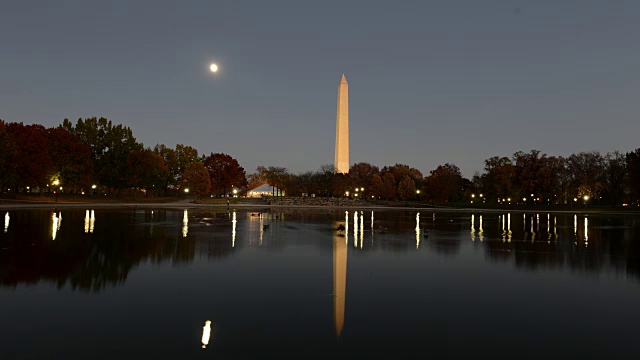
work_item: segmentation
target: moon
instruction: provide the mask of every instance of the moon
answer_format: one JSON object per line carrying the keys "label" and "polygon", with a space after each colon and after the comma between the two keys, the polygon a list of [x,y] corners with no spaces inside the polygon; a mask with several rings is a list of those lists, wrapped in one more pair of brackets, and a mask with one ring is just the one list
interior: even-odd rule
{"label": "moon", "polygon": [[210,71],[214,73],[216,73],[218,70],[218,65],[214,63],[213,62],[210,66]]}

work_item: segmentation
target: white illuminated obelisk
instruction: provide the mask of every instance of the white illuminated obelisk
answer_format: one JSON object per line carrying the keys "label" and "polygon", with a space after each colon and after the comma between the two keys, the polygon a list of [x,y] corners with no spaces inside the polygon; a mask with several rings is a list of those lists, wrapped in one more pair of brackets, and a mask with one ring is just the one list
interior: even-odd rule
{"label": "white illuminated obelisk", "polygon": [[348,83],[343,73],[338,89],[337,111],[336,122],[336,132],[335,155],[334,169],[336,173],[348,173],[350,168],[349,161],[349,116],[348,93]]}

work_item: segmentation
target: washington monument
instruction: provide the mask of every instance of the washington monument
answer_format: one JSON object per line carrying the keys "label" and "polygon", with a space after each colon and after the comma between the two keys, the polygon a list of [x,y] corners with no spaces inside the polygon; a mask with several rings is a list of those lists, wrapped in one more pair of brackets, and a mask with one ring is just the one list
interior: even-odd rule
{"label": "washington monument", "polygon": [[349,161],[349,121],[348,98],[348,83],[343,73],[338,89],[336,125],[336,133],[335,154],[334,171],[337,173],[348,173],[350,168]]}

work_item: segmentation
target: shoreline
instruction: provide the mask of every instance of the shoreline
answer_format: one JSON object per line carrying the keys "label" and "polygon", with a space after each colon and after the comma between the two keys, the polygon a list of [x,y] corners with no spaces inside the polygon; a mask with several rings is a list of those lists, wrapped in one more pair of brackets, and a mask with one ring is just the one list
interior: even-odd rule
{"label": "shoreline", "polygon": [[592,209],[584,208],[572,210],[534,209],[502,209],[443,207],[387,206],[374,205],[360,206],[305,205],[277,205],[255,204],[232,204],[228,206],[224,204],[200,204],[187,201],[167,202],[131,203],[127,202],[117,203],[85,202],[54,202],[20,201],[14,200],[10,202],[0,202],[0,210],[59,209],[99,208],[106,209],[152,209],[156,208],[181,210],[188,209],[235,209],[276,208],[307,209],[314,210],[325,209],[329,210],[340,209],[359,209],[392,211],[401,210],[442,212],[481,213],[542,213],[557,213],[562,214],[581,213],[588,213],[614,215],[640,215],[640,210],[631,211],[623,210]]}

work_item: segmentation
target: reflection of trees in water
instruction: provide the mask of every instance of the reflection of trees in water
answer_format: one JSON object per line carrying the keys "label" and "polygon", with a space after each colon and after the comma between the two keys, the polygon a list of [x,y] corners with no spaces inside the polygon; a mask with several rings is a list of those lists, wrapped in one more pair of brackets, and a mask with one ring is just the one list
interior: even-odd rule
{"label": "reflection of trees in water", "polygon": [[487,258],[493,261],[504,262],[513,261],[516,268],[529,270],[546,269],[567,269],[578,272],[595,274],[610,270],[620,274],[626,274],[640,279],[640,249],[637,217],[614,217],[587,215],[587,231],[585,235],[585,215],[578,215],[574,224],[574,216],[557,215],[557,229],[553,229],[552,220],[548,232],[546,216],[542,219],[534,219],[533,226],[529,215],[523,220],[520,214],[512,224],[514,229],[512,241],[503,241],[502,233],[494,226],[485,227],[484,235],[490,240],[482,243],[486,250]]}
{"label": "reflection of trees in water", "polygon": [[50,224],[51,211],[14,212],[11,231],[2,238],[2,247],[7,249],[0,252],[0,283],[4,286],[15,286],[20,283],[35,284],[42,280],[54,282],[59,289],[67,285],[74,289],[93,291],[98,291],[110,286],[116,286],[123,283],[132,269],[145,262],[158,263],[170,261],[175,264],[188,263],[195,257],[195,242],[179,237],[180,215],[174,212],[154,212],[154,219],[147,218],[150,214],[138,212],[96,212],[96,226],[93,234],[82,233],[85,211],[65,210],[63,214],[63,223],[55,241],[51,240],[50,227],[39,224]]}
{"label": "reflection of trees in water", "polygon": [[[12,211],[8,233],[0,233],[0,286],[14,287],[19,284],[35,284],[41,281],[52,282],[59,288],[66,287],[87,291],[96,291],[124,283],[130,271],[144,263],[170,263],[176,266],[190,263],[197,253],[212,259],[227,258],[236,251],[231,242],[232,227],[231,214],[225,210],[217,212],[189,210],[189,225],[187,238],[182,238],[183,211],[166,210],[144,211],[96,211],[94,233],[85,233],[85,210],[63,210],[60,230],[52,241],[52,210],[32,211]],[[483,232],[479,237],[479,214],[475,218],[475,230],[471,232],[474,247],[484,248],[487,259],[499,262],[512,262],[517,269],[568,269],[572,271],[591,273],[610,271],[640,279],[640,231],[637,217],[588,215],[588,235],[584,233],[584,215],[578,215],[576,225],[572,215],[557,215],[557,229],[547,226],[546,214],[531,222],[531,215],[511,214],[511,235],[507,237],[497,214],[484,213]],[[364,247],[354,248],[353,210],[349,208],[349,252],[358,257],[377,251],[404,254],[425,250],[445,256],[458,254],[465,238],[469,237],[471,215],[437,213],[435,220],[430,212],[421,212],[421,236],[428,232],[429,238],[421,238],[418,251],[415,242],[416,211],[376,211],[373,231],[371,227],[371,210],[362,211]],[[345,209],[313,211],[298,209],[237,210],[236,247],[261,246],[267,251],[280,251],[293,241],[305,242],[309,233],[326,234],[328,240],[335,234],[334,221],[345,222]],[[264,233],[260,245],[258,211],[271,226]],[[311,245],[328,250],[332,248],[332,241],[311,241]]]}

